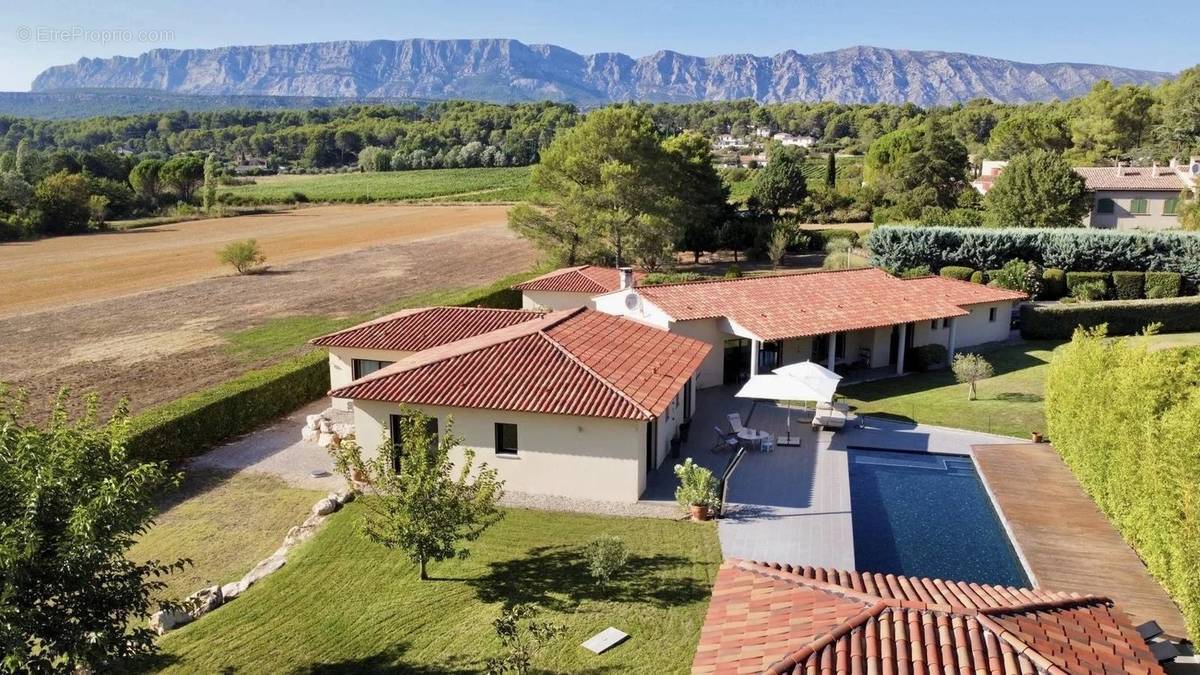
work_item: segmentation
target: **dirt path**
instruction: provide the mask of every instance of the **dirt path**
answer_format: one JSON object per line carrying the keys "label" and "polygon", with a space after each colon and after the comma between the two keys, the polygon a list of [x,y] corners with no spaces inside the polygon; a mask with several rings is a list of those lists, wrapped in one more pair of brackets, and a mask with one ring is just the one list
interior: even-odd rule
{"label": "dirt path", "polygon": [[0,245],[0,316],[48,309],[176,285],[229,274],[216,258],[216,251],[231,241],[254,237],[259,243],[273,269],[295,262],[377,246],[504,224],[507,207],[500,205],[341,205],[303,208],[275,213],[184,222],[132,230]]}
{"label": "dirt path", "polygon": [[[473,225],[463,231],[415,239],[408,229],[407,241],[370,247],[334,255],[272,265],[272,273],[242,277],[225,275],[102,300],[0,318],[0,380],[28,389],[32,413],[44,412],[48,398],[63,385],[77,392],[100,391],[107,406],[121,396],[129,396],[136,411],[218,382],[279,357],[253,361],[229,349],[228,334],[261,325],[277,316],[353,316],[430,291],[480,286],[531,267],[536,257],[527,243],[516,238],[503,223]],[[59,303],[67,298],[90,295],[99,281],[83,281],[76,272],[75,279],[60,279]],[[381,213],[401,207],[339,206],[344,222],[371,222],[351,218],[348,212],[355,209]],[[324,210],[313,209],[295,212],[305,219]],[[18,295],[28,296],[27,283],[17,285]],[[453,209],[426,206],[449,216]],[[104,268],[120,267],[115,261],[104,260]],[[321,233],[311,233],[312,240],[323,239]],[[448,222],[439,227],[455,230]]]}

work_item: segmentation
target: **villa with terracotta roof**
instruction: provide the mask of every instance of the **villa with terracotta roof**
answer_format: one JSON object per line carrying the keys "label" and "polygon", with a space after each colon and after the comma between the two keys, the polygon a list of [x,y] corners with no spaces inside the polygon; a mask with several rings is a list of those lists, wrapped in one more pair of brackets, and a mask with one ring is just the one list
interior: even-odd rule
{"label": "villa with terracotta roof", "polygon": [[780,366],[807,360],[823,364],[828,368],[892,369],[903,374],[907,349],[929,344],[943,345],[951,355],[956,349],[1006,339],[1010,330],[1010,315],[1014,304],[1026,298],[1023,293],[940,277],[900,279],[878,269],[808,272],[646,286],[634,286],[594,298],[597,310],[626,317],[704,342],[712,347],[699,375],[699,387],[734,383]]}
{"label": "villa with terracotta roof", "polygon": [[693,663],[693,675],[775,675],[830,674],[967,673],[989,675],[1121,673],[1156,674],[1165,672],[1123,611],[1106,597],[829,569],[762,564],[729,559],[719,571]]}
{"label": "villa with terracotta roof", "polygon": [[589,302],[595,296],[631,286],[643,277],[644,273],[614,268],[585,265],[558,269],[512,287],[522,292],[522,308],[530,310],[559,310],[593,305]]}
{"label": "villa with terracotta roof", "polygon": [[[482,322],[482,314],[460,313],[423,343],[426,330],[418,327],[421,312],[400,317],[402,330],[381,344],[414,352],[331,390],[331,397],[352,401],[357,443],[368,450],[400,438],[402,405],[421,412],[444,431],[450,417],[462,444],[455,452],[469,448],[498,471],[509,491],[611,501],[636,501],[645,489],[647,475],[667,458],[670,441],[692,413],[695,391],[695,374],[711,348],[704,343],[636,322],[583,308],[544,313],[519,312],[498,318],[509,325],[468,335]],[[317,344],[338,344],[350,330],[369,337],[380,321],[319,339]],[[468,330],[456,331],[450,328],[465,319],[474,322]]]}

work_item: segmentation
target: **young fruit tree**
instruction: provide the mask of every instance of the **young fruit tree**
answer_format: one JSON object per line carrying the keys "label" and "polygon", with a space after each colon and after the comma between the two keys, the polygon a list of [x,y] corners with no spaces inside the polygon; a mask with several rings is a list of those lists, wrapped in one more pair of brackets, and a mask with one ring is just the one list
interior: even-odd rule
{"label": "young fruit tree", "polygon": [[584,550],[584,556],[590,576],[594,579],[599,587],[604,588],[628,563],[630,555],[627,547],[623,539],[614,535],[603,535],[589,542]]}
{"label": "young fruit tree", "polygon": [[427,568],[428,562],[468,557],[469,551],[464,544],[475,540],[504,515],[497,505],[503,491],[495,469],[482,464],[475,468],[473,451],[464,448],[462,461],[456,470],[449,453],[461,443],[453,434],[452,422],[447,420],[445,434],[429,431],[429,418],[415,411],[402,409],[401,440],[398,449],[389,439],[369,458],[364,458],[360,447],[349,440],[330,450],[337,470],[350,482],[365,483],[374,494],[362,502],[368,512],[362,524],[362,531],[369,539],[388,548],[403,550],[419,568],[421,581],[429,579]]}
{"label": "young fruit tree", "polygon": [[533,672],[533,661],[542,648],[551,642],[565,631],[565,626],[536,618],[539,611],[538,606],[527,604],[518,604],[501,610],[501,615],[492,622],[496,635],[502,646],[501,655],[487,659],[486,672],[490,675],[528,675]]}
{"label": "young fruit tree", "polygon": [[952,369],[957,382],[968,384],[968,400],[976,400],[977,396],[976,385],[979,380],[990,378],[994,375],[994,370],[991,364],[980,355],[969,353],[962,353],[955,355],[952,364]]}
{"label": "young fruit tree", "polygon": [[262,271],[266,258],[254,238],[230,243],[218,252],[218,257],[221,262],[232,266],[239,275],[251,274]]}
{"label": "young fruit tree", "polygon": [[67,393],[59,394],[49,419],[42,427],[22,420],[23,404],[0,390],[0,660],[0,672],[123,672],[132,660],[155,652],[154,635],[145,623],[153,606],[176,607],[173,603],[155,603],[151,597],[166,587],[161,577],[189,563],[136,562],[127,557],[131,544],[149,528],[155,509],[153,499],[160,489],[177,485],[178,476],[168,475],[165,463],[143,463],[129,458],[125,445],[127,418],[122,404],[105,424],[99,422],[97,395],[86,398],[81,417],[69,420]]}

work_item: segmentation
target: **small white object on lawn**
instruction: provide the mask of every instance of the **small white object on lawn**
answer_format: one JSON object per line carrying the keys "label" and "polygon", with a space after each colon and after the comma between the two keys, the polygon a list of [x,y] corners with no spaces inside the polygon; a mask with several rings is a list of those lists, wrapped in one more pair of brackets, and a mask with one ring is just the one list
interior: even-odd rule
{"label": "small white object on lawn", "polygon": [[583,647],[597,654],[600,654],[615,646],[629,637],[627,634],[613,627],[609,627],[582,643]]}

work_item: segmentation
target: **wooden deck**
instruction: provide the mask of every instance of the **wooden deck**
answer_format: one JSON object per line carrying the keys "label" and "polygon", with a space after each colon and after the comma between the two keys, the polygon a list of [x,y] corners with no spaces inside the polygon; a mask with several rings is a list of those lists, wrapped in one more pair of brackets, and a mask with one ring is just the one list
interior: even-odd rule
{"label": "wooden deck", "polygon": [[1049,589],[1101,595],[1114,599],[1136,624],[1153,619],[1170,635],[1187,636],[1184,620],[1177,607],[1158,583],[1152,578],[1139,558],[1086,494],[1068,468],[1049,444],[1013,444],[1009,445],[976,445],[972,447],[981,476],[998,504],[1008,526],[1039,586]]}

